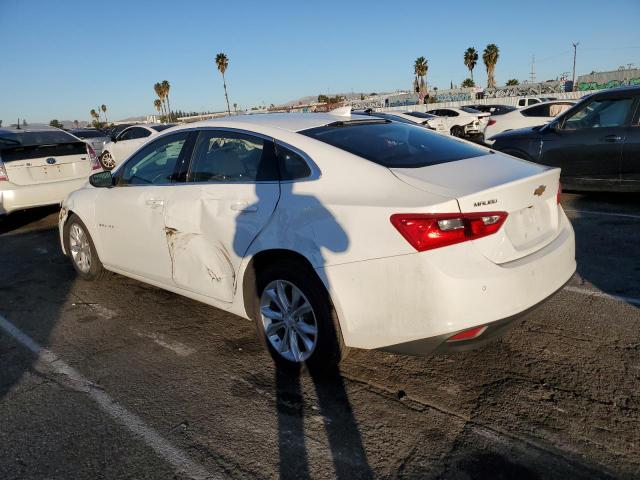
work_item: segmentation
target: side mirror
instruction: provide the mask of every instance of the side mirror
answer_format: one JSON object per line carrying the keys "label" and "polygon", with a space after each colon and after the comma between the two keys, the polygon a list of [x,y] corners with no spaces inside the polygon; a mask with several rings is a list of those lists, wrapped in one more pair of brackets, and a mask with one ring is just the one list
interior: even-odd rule
{"label": "side mirror", "polygon": [[93,187],[100,188],[107,188],[113,186],[113,179],[112,175],[110,171],[102,171],[104,172],[95,173],[89,177],[89,182]]}

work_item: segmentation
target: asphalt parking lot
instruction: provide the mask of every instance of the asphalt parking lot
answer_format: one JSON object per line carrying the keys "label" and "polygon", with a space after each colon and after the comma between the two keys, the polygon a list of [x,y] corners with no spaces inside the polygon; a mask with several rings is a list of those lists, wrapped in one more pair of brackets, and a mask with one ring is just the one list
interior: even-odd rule
{"label": "asphalt parking lot", "polygon": [[356,350],[333,378],[287,377],[277,373],[255,338],[253,325],[233,315],[117,275],[95,283],[79,281],[58,246],[55,209],[39,209],[0,220],[0,479],[193,478],[422,478],[497,479],[640,478],[640,196],[564,194],[563,204],[576,230],[578,271],[567,287],[496,343],[469,353],[421,358]]}

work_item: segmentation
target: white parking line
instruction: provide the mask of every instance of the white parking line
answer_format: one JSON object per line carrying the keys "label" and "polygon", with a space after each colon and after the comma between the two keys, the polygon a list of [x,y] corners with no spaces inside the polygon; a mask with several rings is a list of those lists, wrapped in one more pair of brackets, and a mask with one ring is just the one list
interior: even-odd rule
{"label": "white parking line", "polygon": [[603,292],[579,287],[571,286],[566,286],[564,290],[571,292],[599,298],[601,298],[628,303],[635,305],[640,305],[640,298],[625,296],[621,296],[608,294]]}
{"label": "white parking line", "polygon": [[617,213],[594,211],[581,210],[569,209],[565,208],[563,211],[571,213],[576,213],[590,215],[597,215],[617,217],[637,219],[640,219],[640,215],[629,214]]}
{"label": "white parking line", "polygon": [[204,467],[190,459],[186,454],[174,446],[148,425],[139,417],[114,401],[110,396],[63,361],[51,351],[42,347],[36,342],[1,315],[0,316],[0,328],[33,353],[38,356],[38,361],[55,373],[65,377],[69,386],[75,390],[86,394],[95,401],[102,410],[120,423],[152,449],[162,458],[171,464],[176,471],[196,480],[216,479],[221,477],[213,476]]}
{"label": "white parking line", "polygon": [[134,333],[138,336],[151,339],[155,343],[173,352],[179,356],[187,356],[193,354],[196,350],[180,342],[174,341],[168,339],[164,336],[160,334],[152,333],[147,333],[143,332],[133,329]]}

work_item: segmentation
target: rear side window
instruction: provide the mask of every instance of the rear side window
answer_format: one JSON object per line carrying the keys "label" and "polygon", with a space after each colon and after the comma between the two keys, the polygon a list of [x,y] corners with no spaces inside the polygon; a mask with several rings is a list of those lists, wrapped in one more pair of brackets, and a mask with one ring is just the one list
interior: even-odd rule
{"label": "rear side window", "polygon": [[454,161],[466,158],[476,157],[489,154],[487,150],[430,131],[422,127],[393,122],[382,123],[352,124],[347,125],[339,124],[315,128],[299,132],[305,135],[336,147],[381,165],[391,168],[416,168]]}
{"label": "rear side window", "polygon": [[281,180],[293,180],[305,178],[311,176],[311,171],[309,166],[302,156],[285,147],[276,144],[276,152],[280,167],[280,176]]}
{"label": "rear side window", "polygon": [[549,108],[549,104],[541,104],[536,106],[522,110],[521,114],[528,117],[549,117],[550,115]]}
{"label": "rear side window", "polygon": [[199,134],[189,172],[188,181],[195,182],[242,182],[265,181],[277,181],[279,178],[273,143],[251,135],[224,131],[204,130]]}

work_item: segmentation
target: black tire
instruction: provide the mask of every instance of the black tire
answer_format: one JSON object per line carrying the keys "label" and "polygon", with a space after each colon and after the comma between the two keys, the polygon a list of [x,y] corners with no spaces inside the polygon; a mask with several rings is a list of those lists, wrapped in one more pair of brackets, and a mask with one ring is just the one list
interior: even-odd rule
{"label": "black tire", "polygon": [[458,126],[453,126],[450,131],[451,135],[456,137],[461,138],[464,136],[464,130],[462,127]]}
{"label": "black tire", "polygon": [[[283,260],[275,264],[267,265],[256,273],[256,286],[257,298],[253,315],[259,339],[268,350],[278,368],[294,372],[306,369],[313,375],[320,374],[328,374],[333,375],[341,361],[345,359],[349,350],[344,343],[336,313],[327,291],[323,284],[314,271],[300,262],[292,260]],[[265,328],[261,311],[261,298],[266,287],[276,280],[283,280],[297,287],[303,294],[311,305],[317,324],[317,337],[314,349],[309,357],[301,362],[290,361],[277,352],[265,332]]]}
{"label": "black tire", "polygon": [[[65,249],[73,267],[80,278],[91,281],[105,277],[106,272],[99,258],[92,239],[87,228],[77,215],[71,213],[65,224],[63,232],[63,238]],[[85,233],[90,253],[89,269],[85,271],[78,265],[71,250],[71,239],[70,235],[75,225]]]}

